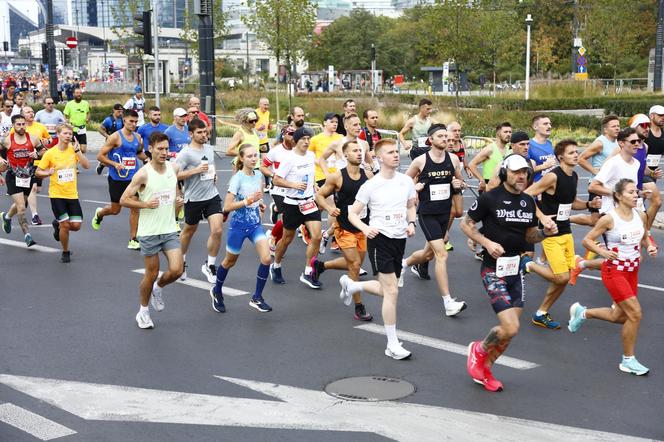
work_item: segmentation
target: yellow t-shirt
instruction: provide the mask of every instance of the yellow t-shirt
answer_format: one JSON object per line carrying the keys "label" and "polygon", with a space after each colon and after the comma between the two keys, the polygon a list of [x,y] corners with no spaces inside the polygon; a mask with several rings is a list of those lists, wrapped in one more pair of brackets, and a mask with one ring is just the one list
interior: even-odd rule
{"label": "yellow t-shirt", "polygon": [[[270,122],[270,110],[263,112],[259,108],[255,110],[258,117],[258,120],[255,126],[256,130],[259,135],[259,140],[260,144],[264,144],[264,143],[268,142],[268,130]],[[265,128],[263,131],[259,131],[257,128],[263,126],[264,124]]]}
{"label": "yellow t-shirt", "polygon": [[[46,127],[42,124],[38,122],[34,121],[30,126],[26,126],[26,131],[34,137],[36,137],[40,140],[47,140],[51,137]],[[35,160],[34,163],[35,166],[39,166],[40,162],[39,160]],[[14,133],[13,127],[10,131],[10,133]]]}
{"label": "yellow t-shirt", "polygon": [[[319,159],[331,143],[343,138],[343,135],[335,133],[331,136],[328,136],[324,133],[319,133],[311,138],[309,148],[308,150],[313,152],[317,160]],[[326,178],[322,170],[316,161],[315,181],[319,181]],[[330,173],[337,171],[336,168],[332,167],[328,169]]]}
{"label": "yellow t-shirt", "polygon": [[49,149],[43,156],[40,163],[39,168],[43,170],[54,168],[56,172],[50,177],[49,190],[49,198],[74,199],[78,199],[77,184],[77,164],[79,160],[72,145],[71,144],[62,152],[58,146]]}

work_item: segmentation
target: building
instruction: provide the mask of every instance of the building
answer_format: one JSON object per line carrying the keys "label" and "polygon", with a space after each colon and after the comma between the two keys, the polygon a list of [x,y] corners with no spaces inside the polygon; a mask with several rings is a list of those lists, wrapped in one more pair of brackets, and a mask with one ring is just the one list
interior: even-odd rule
{"label": "building", "polygon": [[20,10],[20,4],[12,3],[5,0],[0,0],[0,40],[3,42],[8,42],[9,50],[8,54],[3,51],[2,55],[4,56],[18,52],[18,41],[21,36],[27,36],[29,32],[38,29],[38,23],[34,21]]}

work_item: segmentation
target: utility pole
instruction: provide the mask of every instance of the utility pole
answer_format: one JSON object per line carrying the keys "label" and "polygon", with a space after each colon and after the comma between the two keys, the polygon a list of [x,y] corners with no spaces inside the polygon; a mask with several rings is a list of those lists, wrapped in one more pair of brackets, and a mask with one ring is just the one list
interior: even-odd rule
{"label": "utility pole", "polygon": [[662,73],[663,65],[662,52],[664,48],[664,0],[658,0],[658,9],[656,33],[655,57],[654,76],[654,85],[653,89],[656,93],[662,90]]}
{"label": "utility pole", "polygon": [[56,61],[53,19],[53,0],[46,0],[46,39],[48,58],[49,93],[56,104],[59,100],[59,97],[57,87]]}
{"label": "utility pole", "polygon": [[216,141],[216,109],[215,102],[216,92],[214,78],[214,38],[213,15],[213,4],[212,0],[194,0],[194,12],[199,18],[198,36],[199,38],[199,64],[200,86],[200,96],[203,112],[212,116],[211,120],[212,126],[210,143],[214,145]]}
{"label": "utility pole", "polygon": [[[160,78],[159,53],[158,31],[159,25],[158,26],[159,18],[159,0],[153,0],[153,19],[154,27],[153,31],[154,39],[153,47],[154,55],[154,74],[155,96],[155,105],[160,108]],[[150,23],[145,24],[148,26],[153,25]]]}

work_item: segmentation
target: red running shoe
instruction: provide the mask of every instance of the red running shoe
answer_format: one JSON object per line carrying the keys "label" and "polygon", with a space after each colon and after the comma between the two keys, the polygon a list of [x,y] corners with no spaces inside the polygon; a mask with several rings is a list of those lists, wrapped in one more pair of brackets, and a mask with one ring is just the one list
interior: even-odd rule
{"label": "red running shoe", "polygon": [[485,371],[485,364],[487,353],[481,350],[481,343],[478,341],[474,341],[469,344],[468,348],[467,369],[468,374],[477,382],[482,383],[485,378],[484,369]]}

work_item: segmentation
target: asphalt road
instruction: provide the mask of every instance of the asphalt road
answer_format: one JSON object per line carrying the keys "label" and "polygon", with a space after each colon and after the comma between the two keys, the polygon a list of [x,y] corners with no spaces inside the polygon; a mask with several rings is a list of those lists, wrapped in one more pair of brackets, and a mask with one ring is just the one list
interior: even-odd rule
{"label": "asphalt road", "polygon": [[[89,170],[80,174],[79,187],[85,219],[82,230],[71,236],[72,263],[59,263],[59,246],[52,238],[50,205],[47,198],[39,198],[39,209],[46,226],[30,229],[41,250],[25,249],[16,220],[11,235],[0,234],[0,441],[63,439],[68,441],[295,440],[337,441],[342,440],[493,440],[564,439],[626,440],[622,435],[664,440],[664,386],[662,344],[664,333],[664,293],[660,259],[646,259],[640,273],[640,298],[644,314],[637,347],[637,358],[652,370],[645,378],[618,372],[621,349],[619,325],[588,321],[578,333],[544,330],[528,323],[547,285],[535,275],[526,276],[526,304],[521,331],[508,350],[509,364],[496,366],[494,373],[505,385],[505,391],[493,394],[472,382],[466,374],[464,348],[470,341],[482,338],[497,321],[480,283],[478,262],[474,260],[457,225],[453,226],[449,271],[453,295],[470,306],[457,318],[446,318],[434,281],[419,281],[409,272],[400,296],[398,327],[405,347],[413,352],[412,360],[396,361],[384,356],[385,337],[353,319],[351,310],[338,300],[340,271],[322,274],[323,290],[313,291],[298,281],[305,249],[299,240],[293,243],[284,261],[285,287],[267,283],[265,297],[275,310],[263,315],[248,306],[249,295],[226,296],[227,314],[213,312],[200,266],[205,259],[206,225],[201,225],[188,253],[190,285],[174,284],[164,290],[166,310],[152,314],[155,330],[138,330],[134,319],[138,306],[138,287],[144,262],[138,252],[127,250],[128,213],[105,219],[98,233],[88,225],[96,207],[108,199],[106,179]],[[374,375],[403,379],[416,385],[415,394],[396,402],[364,404],[336,400],[321,392],[326,384],[343,377]],[[596,273],[587,272],[553,307],[551,314],[566,324],[569,305],[576,301],[592,306],[610,306],[610,299]],[[246,242],[242,257],[226,279],[226,286],[252,293],[258,259]],[[379,298],[365,297],[366,308],[376,316],[376,331],[382,330]],[[227,187],[230,165],[227,160],[217,161],[222,191]],[[408,241],[408,252],[423,247],[422,233]],[[574,228],[578,250],[586,228]],[[578,191],[585,195],[587,181],[581,180]],[[0,198],[2,211],[10,205],[7,197]],[[664,244],[663,232],[654,231],[659,244]],[[468,192],[465,201],[468,208],[474,198]]]}

